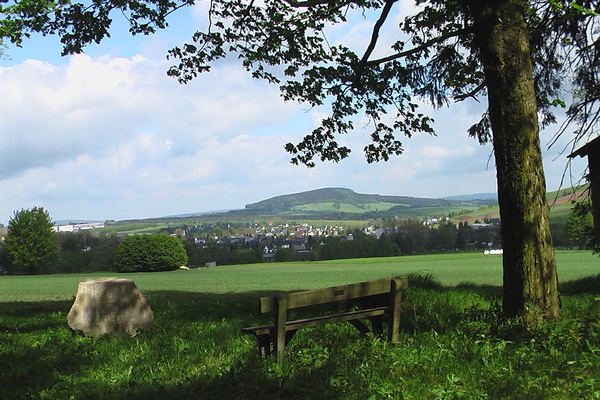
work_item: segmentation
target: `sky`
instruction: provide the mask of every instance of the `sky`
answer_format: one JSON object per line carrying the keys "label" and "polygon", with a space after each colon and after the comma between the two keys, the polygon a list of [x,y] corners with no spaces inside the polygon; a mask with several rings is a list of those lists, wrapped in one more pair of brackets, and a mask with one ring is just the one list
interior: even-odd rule
{"label": "sky", "polygon": [[[496,192],[496,181],[491,145],[481,146],[465,132],[482,114],[486,105],[470,100],[437,111],[425,104],[422,110],[435,117],[436,136],[423,134],[401,139],[405,152],[385,163],[368,164],[361,150],[369,141],[369,126],[358,115],[353,132],[339,139],[353,150],[350,158],[337,163],[319,163],[313,168],[292,165],[283,145],[289,142],[297,143],[327,115],[327,109],[309,109],[307,105],[283,101],[276,86],[252,79],[234,57],[215,64],[212,71],[183,86],[165,74],[174,61],[165,59],[168,50],[189,41],[192,34],[207,23],[206,1],[198,1],[196,6],[178,11],[169,28],[151,36],[131,37],[121,22],[111,32],[111,38],[85,49],[85,53],[61,58],[58,38],[34,36],[23,43],[23,48],[7,47],[0,63],[0,223],[6,224],[17,210],[44,207],[54,220],[121,220],[167,216],[199,212],[234,209],[275,196],[328,187],[345,187],[361,193],[437,198],[454,195]],[[557,125],[540,132],[548,190],[559,190],[567,162],[567,136],[548,150]],[[343,28],[330,28],[328,39],[350,43],[358,49],[366,47],[370,33],[368,20],[357,20]],[[576,159],[562,187],[578,180],[586,167],[585,160]],[[393,17],[398,21],[407,13],[403,1]]]}

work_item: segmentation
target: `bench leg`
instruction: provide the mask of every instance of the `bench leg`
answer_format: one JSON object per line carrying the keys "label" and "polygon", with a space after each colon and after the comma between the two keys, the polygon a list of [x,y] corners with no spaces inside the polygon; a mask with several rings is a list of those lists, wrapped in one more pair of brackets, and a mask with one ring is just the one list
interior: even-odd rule
{"label": "bench leg", "polygon": [[360,320],[351,320],[347,322],[349,322],[363,334],[365,335],[369,335],[371,332],[367,325],[366,325]]}
{"label": "bench leg", "polygon": [[280,363],[284,360],[284,352],[286,341],[286,329],[287,309],[286,304],[287,302],[285,297],[281,296],[276,299],[275,304],[275,322],[274,326],[275,332],[274,345],[274,349],[277,357],[277,361]]}
{"label": "bench leg", "polygon": [[372,328],[372,331],[375,337],[376,335],[377,337],[382,336],[383,332],[383,325],[384,319],[381,317],[375,317],[370,319]]}
{"label": "bench leg", "polygon": [[[274,344],[274,340],[272,340],[273,336],[273,332],[269,334],[259,335],[256,336],[258,342],[258,346],[259,356],[264,359],[270,356],[273,352],[272,348],[273,348],[272,344]],[[297,331],[287,331],[285,334],[285,344],[287,345]]]}
{"label": "bench leg", "polygon": [[271,355],[271,343],[269,335],[268,334],[266,335],[261,335],[257,336],[258,342],[258,348],[260,357],[264,359],[265,358]]}
{"label": "bench leg", "polygon": [[390,311],[388,331],[388,340],[395,343],[399,342],[400,307],[401,308],[402,283],[399,278],[394,278],[391,282],[391,288]]}
{"label": "bench leg", "polygon": [[290,341],[297,331],[298,330],[292,330],[290,331],[286,331],[285,340],[285,344],[287,345]]}

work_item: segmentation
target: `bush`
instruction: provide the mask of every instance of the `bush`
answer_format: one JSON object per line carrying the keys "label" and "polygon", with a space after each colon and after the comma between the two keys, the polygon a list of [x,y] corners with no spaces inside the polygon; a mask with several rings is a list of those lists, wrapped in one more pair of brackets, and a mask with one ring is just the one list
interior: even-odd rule
{"label": "bush", "polygon": [[158,234],[154,235],[142,235],[130,236],[124,239],[118,246],[115,257],[115,262],[120,272],[149,272],[175,270],[180,266],[187,264],[188,258],[182,242],[178,239],[165,234]]}

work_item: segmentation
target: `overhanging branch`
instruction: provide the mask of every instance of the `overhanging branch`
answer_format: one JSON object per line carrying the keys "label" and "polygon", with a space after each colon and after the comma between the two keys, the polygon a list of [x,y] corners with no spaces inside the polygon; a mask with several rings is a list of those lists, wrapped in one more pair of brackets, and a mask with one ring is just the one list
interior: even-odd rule
{"label": "overhanging branch", "polygon": [[[285,3],[294,8],[306,8],[320,5],[324,5],[326,4],[328,5],[332,2],[329,0],[306,0],[302,1],[292,0],[284,0]],[[340,4],[340,7],[342,7],[351,3],[353,3],[351,1],[347,1]]]}
{"label": "overhanging branch", "polygon": [[397,0],[386,0],[384,7],[379,18],[374,25],[372,34],[370,42],[362,58],[358,64],[356,68],[356,82],[359,81],[366,66],[370,57],[376,46],[381,28],[387,19],[393,5]]}
{"label": "overhanging branch", "polygon": [[476,99],[476,95],[482,90],[486,87],[486,82],[484,79],[477,87],[470,91],[469,92],[454,96],[454,100],[457,101],[463,101],[467,99],[468,98],[472,98]]}
{"label": "overhanging branch", "polygon": [[460,29],[460,30],[448,32],[423,43],[419,46],[413,48],[406,51],[401,52],[382,58],[366,62],[365,67],[375,66],[389,62],[398,59],[407,57],[426,50],[427,48],[439,43],[441,43],[453,37],[456,37],[470,32],[470,29]]}

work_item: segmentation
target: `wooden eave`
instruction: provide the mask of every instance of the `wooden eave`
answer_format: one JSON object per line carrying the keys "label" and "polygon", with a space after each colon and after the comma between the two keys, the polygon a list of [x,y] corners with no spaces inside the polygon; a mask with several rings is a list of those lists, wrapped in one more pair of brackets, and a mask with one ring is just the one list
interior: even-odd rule
{"label": "wooden eave", "polygon": [[600,136],[599,136],[572,153],[568,155],[568,158],[573,158],[577,156],[584,157],[590,154],[599,153],[600,153]]}

